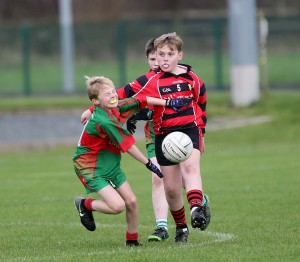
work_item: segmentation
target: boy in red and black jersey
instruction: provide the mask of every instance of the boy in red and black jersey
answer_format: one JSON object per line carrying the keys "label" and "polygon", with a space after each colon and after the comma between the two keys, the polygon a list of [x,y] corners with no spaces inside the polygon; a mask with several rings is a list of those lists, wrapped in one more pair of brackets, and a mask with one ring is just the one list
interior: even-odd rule
{"label": "boy in red and black jersey", "polygon": [[[147,73],[125,87],[124,92],[127,96],[134,93],[135,95],[142,94],[164,99],[185,98],[192,98],[192,103],[188,106],[179,112],[173,109],[156,106],[153,107],[153,118],[155,135],[155,149],[156,157],[164,175],[164,185],[166,196],[170,210],[176,225],[176,229],[175,242],[186,242],[188,238],[188,227],[186,223],[184,204],[181,191],[183,181],[186,191],[188,201],[190,205],[191,219],[192,227],[204,230],[210,222],[210,212],[208,204],[208,198],[203,196],[202,182],[200,172],[200,155],[204,149],[204,135],[206,123],[206,88],[204,82],[192,71],[190,66],[177,63],[183,58],[182,47],[183,43],[180,37],[174,33],[169,33],[161,36],[156,39],[154,43],[156,50],[157,59],[160,70]],[[193,142],[193,151],[190,157],[185,161],[178,164],[173,163],[165,158],[162,152],[161,146],[162,142],[166,135],[173,131],[180,131],[188,135]],[[204,199],[206,204],[201,204]]]}
{"label": "boy in red and black jersey", "polygon": [[193,102],[183,111],[179,113],[167,109],[165,110],[161,107],[154,107],[154,112],[153,117],[154,123],[154,127],[156,134],[162,134],[167,132],[201,126],[203,134],[205,131],[205,126],[207,121],[206,116],[206,88],[204,82],[192,71],[191,66],[181,64],[176,67],[184,72],[178,75],[176,75],[168,72],[160,71],[153,74],[151,72],[139,78],[124,88],[127,95],[131,93],[138,94],[145,94],[165,99],[189,97],[193,98]]}
{"label": "boy in red and black jersey", "polygon": [[[187,241],[188,235],[188,229],[185,218],[183,200],[181,194],[182,181],[186,190],[191,212],[192,228],[196,227],[205,230],[210,222],[210,212],[208,204],[208,197],[203,195],[202,182],[200,172],[200,155],[205,149],[204,137],[206,122],[206,88],[204,82],[192,71],[190,66],[178,63],[183,57],[182,47],[183,43],[180,37],[174,33],[163,35],[154,41],[157,54],[157,58],[160,70],[151,71],[126,86],[118,91],[119,96],[123,98],[137,94],[144,94],[160,98],[169,99],[186,97],[191,97],[193,100],[189,106],[180,112],[171,109],[155,106],[153,119],[154,123],[155,137],[155,151],[157,160],[165,174],[164,185],[169,206],[177,227],[176,230],[175,242],[183,242]],[[175,164],[167,160],[164,156],[161,150],[161,144],[166,135],[173,131],[180,131],[189,135],[193,142],[194,149],[190,158],[182,163]]]}

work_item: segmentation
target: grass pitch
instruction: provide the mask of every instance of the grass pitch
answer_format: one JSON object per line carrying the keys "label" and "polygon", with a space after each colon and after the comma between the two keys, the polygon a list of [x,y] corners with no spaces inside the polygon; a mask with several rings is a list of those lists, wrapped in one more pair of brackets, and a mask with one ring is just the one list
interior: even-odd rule
{"label": "grass pitch", "polygon": [[[81,224],[73,203],[74,198],[79,195],[85,196],[83,187],[75,175],[72,165],[74,147],[62,146],[55,148],[29,152],[9,152],[0,154],[1,178],[0,261],[162,261],[300,261],[299,243],[300,214],[299,173],[300,140],[299,136],[300,126],[300,92],[271,94],[268,98],[256,106],[245,109],[231,109],[224,95],[212,96],[208,106],[210,114],[214,116],[222,115],[227,117],[244,116],[261,114],[270,115],[274,121],[268,123],[238,128],[207,132],[206,137],[206,151],[201,160],[201,167],[204,189],[210,198],[212,218],[211,223],[205,232],[190,229],[189,243],[177,245],[173,243],[175,227],[172,219],[169,214],[169,224],[170,238],[162,243],[147,243],[147,237],[154,229],[154,218],[151,202],[151,178],[146,168],[134,160],[127,154],[123,154],[123,167],[139,202],[140,224],[139,228],[140,240],[144,245],[140,248],[128,248],[124,246],[125,238],[125,213],[115,216],[95,214],[97,228],[95,232],[89,232]],[[137,145],[144,151],[144,142],[140,141]],[[186,206],[188,222],[190,217]]]}

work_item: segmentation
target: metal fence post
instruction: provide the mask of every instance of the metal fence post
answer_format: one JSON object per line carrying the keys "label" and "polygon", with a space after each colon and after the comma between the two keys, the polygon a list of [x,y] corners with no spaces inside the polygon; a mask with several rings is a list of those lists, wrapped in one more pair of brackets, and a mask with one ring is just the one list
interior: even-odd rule
{"label": "metal fence post", "polygon": [[31,90],[30,71],[30,36],[29,32],[30,30],[28,26],[24,25],[22,26],[21,27],[21,34],[22,48],[22,52],[23,72],[23,92],[25,96],[27,96],[31,95]]}
{"label": "metal fence post", "polygon": [[215,77],[216,89],[219,90],[223,89],[222,69],[222,22],[220,17],[216,17],[213,22],[214,34],[214,44],[215,68]]}
{"label": "metal fence post", "polygon": [[117,31],[117,37],[118,51],[119,71],[119,86],[123,86],[127,82],[126,79],[126,48],[125,29],[125,23],[124,21],[120,21],[118,22]]}
{"label": "metal fence post", "polygon": [[268,92],[268,68],[267,51],[267,47],[268,27],[268,22],[263,12],[264,11],[259,11],[257,15],[258,15],[258,21],[259,41],[259,59],[260,79],[261,89],[264,96],[266,96]]}
{"label": "metal fence post", "polygon": [[74,63],[73,54],[74,50],[73,27],[72,0],[59,0],[59,17],[60,21],[61,39],[61,47],[62,57],[63,71],[64,91],[67,93],[74,93]]}

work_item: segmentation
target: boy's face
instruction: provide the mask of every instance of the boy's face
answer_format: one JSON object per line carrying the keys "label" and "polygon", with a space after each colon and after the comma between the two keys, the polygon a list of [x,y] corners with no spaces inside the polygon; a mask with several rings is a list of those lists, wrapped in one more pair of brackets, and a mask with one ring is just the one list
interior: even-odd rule
{"label": "boy's face", "polygon": [[98,95],[98,99],[94,99],[94,104],[102,107],[108,109],[112,108],[117,107],[118,103],[118,97],[116,89],[113,87],[108,86],[101,89]]}
{"label": "boy's face", "polygon": [[168,45],[165,45],[161,47],[157,47],[157,51],[156,52],[157,56],[157,60],[160,68],[165,72],[169,72],[173,73],[175,72],[179,61],[181,60],[183,56],[183,52],[178,52],[178,50],[177,49],[171,50],[169,46],[168,48]]}
{"label": "boy's face", "polygon": [[151,52],[153,53],[149,53],[147,59],[149,66],[151,70],[155,70],[159,68],[158,62],[157,59],[156,52]]}

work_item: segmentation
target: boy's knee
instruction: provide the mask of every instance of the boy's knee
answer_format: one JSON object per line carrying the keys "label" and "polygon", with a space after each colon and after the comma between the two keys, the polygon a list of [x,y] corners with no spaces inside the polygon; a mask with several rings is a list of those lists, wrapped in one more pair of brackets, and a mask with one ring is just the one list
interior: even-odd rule
{"label": "boy's knee", "polygon": [[163,180],[156,175],[155,175],[156,177],[152,179],[152,187],[155,188],[159,188],[163,187]]}
{"label": "boy's knee", "polygon": [[178,199],[181,195],[181,189],[179,192],[176,187],[173,188],[169,188],[165,191],[166,193],[166,195],[168,199],[173,201]]}
{"label": "boy's knee", "polygon": [[190,165],[188,166],[183,166],[182,168],[182,172],[185,174],[192,174],[197,173],[197,168],[194,166]]}
{"label": "boy's knee", "polygon": [[125,209],[125,204],[124,202],[120,202],[111,207],[113,212],[113,214],[117,214],[122,213]]}
{"label": "boy's knee", "polygon": [[131,210],[136,209],[138,204],[137,203],[137,198],[134,196],[132,197],[128,200],[126,202],[126,208]]}

